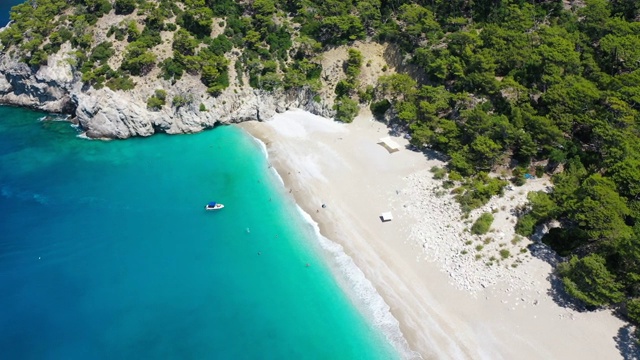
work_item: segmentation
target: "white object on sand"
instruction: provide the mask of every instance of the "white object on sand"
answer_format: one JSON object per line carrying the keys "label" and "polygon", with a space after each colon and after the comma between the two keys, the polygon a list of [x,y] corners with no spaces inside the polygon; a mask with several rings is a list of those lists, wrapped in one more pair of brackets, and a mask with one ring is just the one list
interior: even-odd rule
{"label": "white object on sand", "polygon": [[383,222],[390,221],[393,219],[391,212],[383,212],[380,217]]}
{"label": "white object on sand", "polygon": [[383,137],[385,138],[380,138],[378,144],[382,145],[384,147],[391,153],[396,152],[400,150],[400,145],[399,145],[389,137]]}

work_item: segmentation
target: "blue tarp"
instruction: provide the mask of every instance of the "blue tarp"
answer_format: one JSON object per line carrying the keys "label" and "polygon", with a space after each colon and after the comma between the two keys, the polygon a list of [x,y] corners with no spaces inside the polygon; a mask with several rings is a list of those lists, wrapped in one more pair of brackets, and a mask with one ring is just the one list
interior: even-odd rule
{"label": "blue tarp", "polygon": [[535,176],[532,175],[527,173],[528,174],[523,175],[525,176],[525,179],[535,179]]}
{"label": "blue tarp", "polygon": [[208,206],[213,207],[216,205],[216,202],[210,202],[209,201]]}

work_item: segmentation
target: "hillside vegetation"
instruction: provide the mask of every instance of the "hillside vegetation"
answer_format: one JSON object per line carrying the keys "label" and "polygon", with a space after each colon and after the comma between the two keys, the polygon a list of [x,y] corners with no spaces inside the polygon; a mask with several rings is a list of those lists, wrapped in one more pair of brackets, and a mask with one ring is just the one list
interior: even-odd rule
{"label": "hillside vegetation", "polygon": [[[368,104],[375,115],[396,122],[410,131],[412,144],[418,148],[429,147],[449,155],[448,181],[462,181],[462,186],[455,190],[464,210],[478,208],[507,183],[486,174],[501,165],[517,185],[525,181],[525,173],[550,174],[554,185],[552,193],[531,193],[529,206],[523,210],[516,228],[521,235],[531,235],[536,226],[556,219],[562,226],[552,230],[543,240],[568,259],[558,269],[568,292],[588,306],[616,306],[636,324],[640,322],[640,25],[640,3],[634,0],[587,0],[572,8],[570,2],[550,0],[433,0],[427,1],[383,0],[263,0],[243,1],[221,0],[33,0],[12,9],[13,25],[0,34],[5,53],[21,58],[34,68],[46,64],[46,59],[68,41],[75,51],[76,67],[86,85],[124,91],[136,87],[134,79],[154,71],[165,80],[177,80],[186,73],[197,75],[214,98],[233,81],[266,91],[303,89],[321,93],[323,71],[320,56],[323,51],[358,40],[391,43],[415,72],[381,75],[375,87],[359,84],[359,73],[368,60],[352,48],[344,65],[344,77],[334,88],[336,119],[349,123],[358,112],[359,104]],[[147,101],[150,108],[167,106],[163,92],[157,92]],[[107,15],[112,24],[102,36],[97,36],[96,24]],[[237,79],[229,79],[232,66]],[[172,99],[172,107],[183,99]]]}

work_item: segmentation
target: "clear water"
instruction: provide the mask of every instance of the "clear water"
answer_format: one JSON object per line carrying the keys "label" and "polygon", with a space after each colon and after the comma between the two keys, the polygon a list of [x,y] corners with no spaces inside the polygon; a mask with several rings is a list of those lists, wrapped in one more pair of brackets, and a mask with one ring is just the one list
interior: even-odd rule
{"label": "clear water", "polygon": [[[37,121],[43,114],[23,109],[0,106],[0,298],[0,357],[6,359],[390,359],[398,356],[380,332],[360,312],[336,282],[319,249],[311,227],[306,224],[269,167],[257,143],[236,127],[221,127],[195,135],[163,136],[106,142],[81,139],[68,123]],[[227,206],[221,211],[204,211],[204,203],[215,200]]]}

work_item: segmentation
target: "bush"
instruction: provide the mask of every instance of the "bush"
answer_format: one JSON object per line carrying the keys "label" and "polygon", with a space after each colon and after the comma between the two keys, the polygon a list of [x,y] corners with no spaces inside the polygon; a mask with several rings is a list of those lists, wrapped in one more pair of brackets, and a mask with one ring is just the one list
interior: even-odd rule
{"label": "bush", "polygon": [[446,175],[446,170],[437,166],[435,166],[430,169],[430,171],[434,174],[433,177],[434,179],[438,180],[443,179]]}
{"label": "bush", "polygon": [[373,100],[374,94],[374,90],[373,86],[369,85],[368,85],[364,91],[362,90],[358,90],[358,94],[361,103],[367,103]]}
{"label": "bush", "polygon": [[526,178],[522,175],[515,177],[512,179],[512,183],[517,186],[523,186],[526,182]]}
{"label": "bush", "polygon": [[193,99],[191,95],[189,94],[183,95],[179,94],[179,95],[174,96],[172,100],[172,105],[177,109],[184,106],[192,103]]}
{"label": "bush", "polygon": [[167,100],[166,99],[167,94],[165,90],[161,89],[157,89],[156,91],[155,89],[155,97],[163,101]]}
{"label": "bush", "polygon": [[157,111],[161,109],[166,103],[166,96],[167,94],[165,90],[161,89],[156,89],[155,92],[154,96],[151,96],[147,101],[147,106],[150,110]]}
{"label": "bush", "polygon": [[527,214],[519,218],[515,228],[516,233],[525,237],[531,236],[534,232],[536,224],[535,218],[531,214]]}
{"label": "bush", "polygon": [[185,70],[184,66],[179,62],[172,58],[168,58],[160,63],[160,68],[163,70],[161,75],[165,80],[176,79],[180,79]]}
{"label": "bush", "polygon": [[481,207],[485,204],[495,195],[501,195],[503,192],[503,187],[506,186],[506,181],[490,177],[485,173],[478,173],[478,174],[464,183],[463,187],[464,191],[461,192],[455,197],[462,207],[464,212]]}
{"label": "bush", "polygon": [[506,259],[510,257],[511,255],[509,250],[505,249],[501,249],[500,251],[500,255],[502,259]]}
{"label": "bush", "polygon": [[449,179],[452,181],[462,181],[463,179],[462,175],[457,172],[452,170],[452,171],[449,172]]}
{"label": "bush", "polygon": [[97,62],[104,63],[116,52],[113,48],[111,42],[106,41],[97,45],[93,50],[90,57],[90,62]]}
{"label": "bush", "polygon": [[165,101],[158,98],[154,96],[152,96],[148,98],[147,103],[147,107],[149,110],[156,111],[160,110],[165,104]]}
{"label": "bush", "polygon": [[130,14],[135,10],[136,6],[135,0],[116,0],[114,4],[115,13],[118,15],[125,15]]}
{"label": "bush", "polygon": [[348,49],[348,58],[346,64],[345,72],[349,78],[353,78],[357,77],[360,73],[363,59],[362,53],[355,49]]}
{"label": "bush", "polygon": [[207,109],[206,106],[202,103],[200,103],[199,110],[200,112],[204,112],[208,110]]}
{"label": "bush", "polygon": [[110,79],[107,81],[106,86],[110,88],[111,90],[115,91],[120,90],[124,90],[124,91],[133,89],[135,87],[135,83],[130,77],[126,76],[122,77],[118,77]]}
{"label": "bush", "polygon": [[352,83],[346,79],[342,79],[336,84],[335,93],[336,94],[338,98],[348,96],[353,91],[355,87],[353,83]]}
{"label": "bush", "polygon": [[486,234],[489,230],[494,219],[493,215],[490,213],[483,213],[475,222],[471,227],[471,231],[473,234],[480,235]]}
{"label": "bush", "polygon": [[358,113],[358,104],[353,100],[347,97],[341,97],[337,99],[333,108],[336,110],[336,114],[335,119],[346,123],[351,123],[355,117]]}
{"label": "bush", "polygon": [[121,65],[121,69],[127,71],[133,75],[142,76],[140,75],[145,75],[155,66],[156,56],[145,48],[143,44],[136,42],[128,45],[126,54]]}

